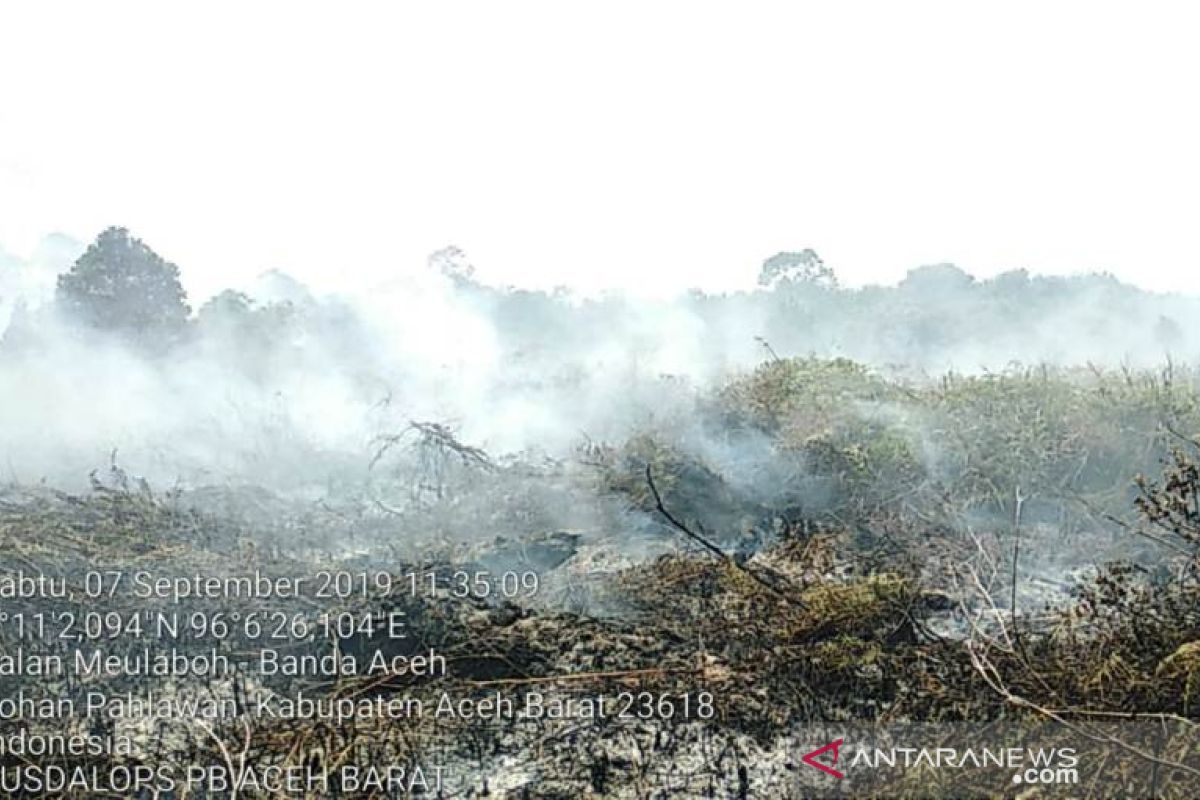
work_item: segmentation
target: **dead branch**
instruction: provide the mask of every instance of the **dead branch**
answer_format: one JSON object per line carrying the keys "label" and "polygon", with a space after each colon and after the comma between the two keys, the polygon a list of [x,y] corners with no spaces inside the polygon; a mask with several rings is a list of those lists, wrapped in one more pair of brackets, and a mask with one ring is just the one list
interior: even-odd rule
{"label": "dead branch", "polygon": [[651,466],[646,464],[646,477],[648,485],[656,504],[656,509],[671,525],[690,539],[699,544],[718,558],[730,569],[743,573],[774,595],[803,609],[805,604],[794,596],[784,594],[772,584],[752,570],[749,566],[740,564],[712,541],[694,531],[671,514],[665,505],[654,481]]}

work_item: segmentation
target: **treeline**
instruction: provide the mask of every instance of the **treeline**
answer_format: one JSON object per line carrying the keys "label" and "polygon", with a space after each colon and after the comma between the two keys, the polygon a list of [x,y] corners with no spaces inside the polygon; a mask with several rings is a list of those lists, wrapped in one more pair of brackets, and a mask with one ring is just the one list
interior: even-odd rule
{"label": "treeline", "polygon": [[[671,352],[681,363],[662,363],[663,370],[693,373],[745,366],[766,358],[797,355],[842,356],[878,366],[897,365],[929,371],[999,369],[1011,362],[1073,364],[1154,364],[1166,359],[1189,360],[1200,354],[1200,298],[1147,292],[1102,274],[1069,277],[1035,276],[1019,269],[980,281],[951,264],[915,268],[896,286],[841,287],[832,269],[812,250],[778,253],[761,264],[757,289],[714,294],[693,290],[672,301],[647,301],[616,293],[582,299],[565,290],[541,291],[481,284],[462,251],[450,247],[430,257],[429,267],[443,277],[453,300],[490,326],[505,356],[528,361],[571,361],[605,343],[623,352]],[[291,299],[266,301],[227,289],[193,310],[180,280],[179,269],[124,228],[105,229],[72,267],[58,278],[54,307],[57,316],[93,334],[113,336],[149,351],[163,352],[200,333],[262,346],[286,338],[299,328],[329,334],[331,325],[357,325],[357,311],[344,302],[313,298],[297,283]],[[22,309],[13,315],[5,340],[9,344],[34,338],[41,321],[36,314]]]}

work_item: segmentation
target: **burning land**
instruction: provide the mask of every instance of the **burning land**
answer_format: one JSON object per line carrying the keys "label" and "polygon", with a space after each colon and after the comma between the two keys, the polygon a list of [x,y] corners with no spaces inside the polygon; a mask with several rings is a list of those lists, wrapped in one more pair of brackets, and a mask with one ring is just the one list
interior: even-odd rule
{"label": "burning land", "polygon": [[0,742],[0,797],[18,800],[678,800],[1200,798],[1200,237],[1200,106],[1193,102],[1200,4],[736,3],[175,3],[0,3]]}
{"label": "burning land", "polygon": [[[571,459],[496,459],[441,425],[414,424],[396,441],[379,442],[373,492],[298,505],[247,487],[156,492],[130,478],[116,460],[80,494],[15,484],[0,497],[0,526],[8,589],[2,618],[4,763],[29,794],[157,796],[704,797],[799,797],[832,793],[989,796],[1018,790],[998,763],[891,771],[846,767],[836,780],[803,761],[818,731],[934,730],[933,746],[967,748],[954,732],[972,730],[998,751],[1028,738],[1075,753],[1079,780],[1117,782],[1128,795],[1193,796],[1200,768],[1195,761],[1198,501],[1195,390],[1187,374],[1024,371],[916,386],[888,381],[849,361],[772,360],[701,400],[696,413],[727,438],[764,444],[754,481],[739,480],[699,454],[697,429],[644,431],[615,446],[585,442]],[[587,524],[549,531],[527,521],[551,499],[590,508]],[[919,454],[936,435],[942,461],[934,469]],[[491,537],[463,524],[487,511]]]}
{"label": "burning land", "polygon": [[[1170,302],[1101,279],[1070,284],[1018,276],[981,283],[946,268],[917,271],[897,289],[842,290],[814,256],[772,259],[762,290],[650,308],[615,298],[591,302],[477,284],[455,250],[437,255],[426,281],[374,300],[403,304],[402,316],[343,298],[319,298],[275,275],[276,301],[223,292],[192,315],[171,266],[122,229],[111,229],[64,274],[52,305],[13,316],[0,353],[0,379],[13,399],[1,429],[11,477],[0,491],[0,787],[14,797],[795,798],[817,796],[1196,796],[1200,593],[1200,377],[1183,363],[1106,366],[1008,321],[1028,308],[1074,320],[1100,301],[1161,321],[1147,346],[1190,341]],[[1046,357],[1036,365],[961,373],[933,365],[1016,350]],[[703,345],[716,335],[737,344],[715,355]],[[63,381],[90,388],[84,395],[51,391]]]}

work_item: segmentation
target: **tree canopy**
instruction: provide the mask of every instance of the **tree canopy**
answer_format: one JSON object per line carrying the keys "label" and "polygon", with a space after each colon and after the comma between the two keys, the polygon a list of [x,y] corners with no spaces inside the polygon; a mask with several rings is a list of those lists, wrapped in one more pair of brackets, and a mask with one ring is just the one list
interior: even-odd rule
{"label": "tree canopy", "polygon": [[56,296],[57,305],[74,320],[99,330],[118,334],[147,344],[169,342],[179,335],[185,327],[190,311],[176,265],[165,260],[123,227],[110,227],[102,232],[70,269],[58,278]]}
{"label": "tree canopy", "polygon": [[771,288],[784,282],[816,285],[832,288],[837,286],[836,276],[831,268],[827,266],[814,250],[807,248],[798,252],[781,252],[764,261],[758,279],[759,286]]}

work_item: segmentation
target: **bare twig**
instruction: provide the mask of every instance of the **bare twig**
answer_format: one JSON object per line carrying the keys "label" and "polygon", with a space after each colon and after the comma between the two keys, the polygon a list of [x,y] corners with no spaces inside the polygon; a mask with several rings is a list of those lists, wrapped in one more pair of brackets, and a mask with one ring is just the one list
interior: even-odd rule
{"label": "bare twig", "polygon": [[645,474],[648,485],[656,504],[656,510],[675,528],[686,536],[706,549],[721,560],[731,564],[735,564],[732,558],[721,548],[706,538],[695,532],[675,517],[671,513],[665,506],[653,478],[652,467],[647,463]]}
{"label": "bare twig", "polygon": [[1025,657],[1024,647],[1021,640],[1019,627],[1016,623],[1017,609],[1018,566],[1019,562],[1021,533],[1021,517],[1023,505],[1025,498],[1022,494],[1019,486],[1017,486],[1014,493],[1014,501],[1013,534],[1014,542],[1013,546],[1010,609],[1014,640],[1023,657]]}

